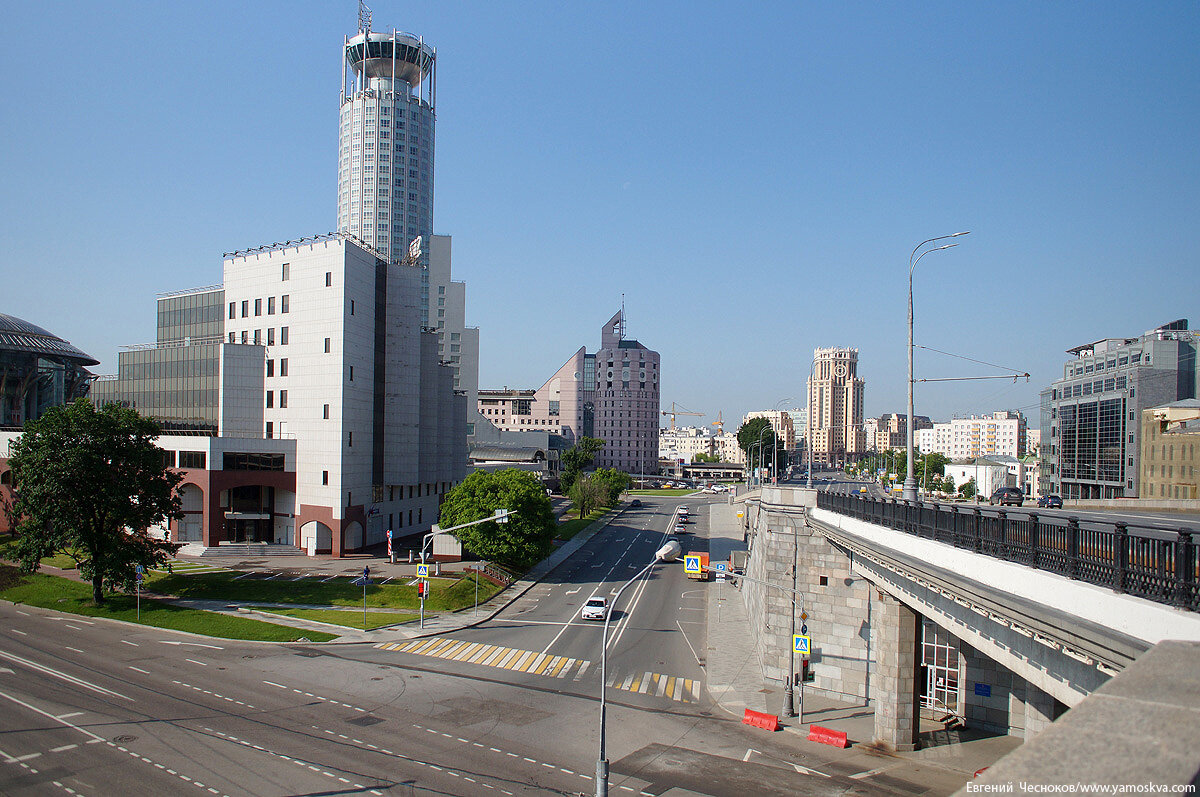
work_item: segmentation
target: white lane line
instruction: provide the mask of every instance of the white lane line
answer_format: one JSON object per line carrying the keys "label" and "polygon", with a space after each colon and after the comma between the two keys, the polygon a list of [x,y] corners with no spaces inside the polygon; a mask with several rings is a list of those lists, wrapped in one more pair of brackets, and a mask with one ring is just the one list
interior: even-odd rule
{"label": "white lane line", "polygon": [[121,640],[120,639],[121,643],[136,647],[140,646],[136,643],[131,642],[126,640]]}
{"label": "white lane line", "polygon": [[282,689],[287,689],[288,687],[272,682],[263,680],[262,683]]}
{"label": "white lane line", "polygon": [[32,616],[30,613],[19,610],[16,610],[17,613],[26,616]]}
{"label": "white lane line", "polygon": [[187,642],[163,640],[159,640],[159,643],[177,646],[190,646],[206,648],[218,650],[224,650],[223,647],[214,645],[201,643]]}
{"label": "white lane line", "polygon": [[49,752],[55,753],[62,752],[74,749],[79,746],[76,744],[67,744],[69,745],[64,745],[50,749]]}
{"label": "white lane line", "polygon": [[129,665],[127,668],[144,674],[149,674],[149,671],[139,668],[135,666]]}
{"label": "white lane line", "polygon": [[79,711],[58,715],[54,718],[59,719],[65,719],[77,716],[81,716],[85,712]]}
{"label": "white lane line", "polygon": [[677,619],[676,623],[680,630],[692,653],[698,664],[702,667],[704,666],[687,636],[687,634],[682,627],[682,626]]}
{"label": "white lane line", "polygon": [[17,629],[10,629],[12,632],[18,634],[22,636],[27,636],[29,635],[25,632],[21,631]]}
{"label": "white lane line", "polygon": [[66,623],[67,622],[74,622],[89,625],[95,625],[95,622],[85,620],[75,617],[68,618],[64,617],[50,617],[49,619]]}
{"label": "white lane line", "polygon": [[68,646],[64,646],[66,649],[80,654],[86,653],[82,650],[72,647]]}
{"label": "white lane line", "polygon": [[84,680],[72,676],[65,673],[5,651],[0,650],[0,657],[21,665],[85,688],[100,694],[117,697],[134,702],[132,698]]}
{"label": "white lane line", "polygon": [[0,691],[0,696],[8,700],[48,718],[53,719],[95,740],[102,742],[106,742],[107,740],[79,726],[22,701],[17,698]]}
{"label": "white lane line", "polygon": [[76,631],[80,631],[84,629],[78,626],[73,626],[68,623],[63,625],[67,626],[66,627]]}
{"label": "white lane line", "polygon": [[203,662],[188,658],[184,660],[201,666],[209,666],[204,662]]}

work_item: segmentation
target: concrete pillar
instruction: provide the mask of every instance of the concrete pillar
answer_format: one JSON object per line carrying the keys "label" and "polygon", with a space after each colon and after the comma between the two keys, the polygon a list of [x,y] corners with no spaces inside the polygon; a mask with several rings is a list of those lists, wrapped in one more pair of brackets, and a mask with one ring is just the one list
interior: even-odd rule
{"label": "concrete pillar", "polygon": [[1050,695],[1032,684],[1025,682],[1024,728],[1024,738],[1027,742],[1054,721],[1054,698]]}
{"label": "concrete pillar", "polygon": [[873,628],[876,665],[871,677],[872,692],[875,703],[874,728],[874,745],[884,750],[906,752],[916,749],[919,720],[917,680],[918,666],[919,619],[916,613],[886,593],[876,590],[872,596]]}

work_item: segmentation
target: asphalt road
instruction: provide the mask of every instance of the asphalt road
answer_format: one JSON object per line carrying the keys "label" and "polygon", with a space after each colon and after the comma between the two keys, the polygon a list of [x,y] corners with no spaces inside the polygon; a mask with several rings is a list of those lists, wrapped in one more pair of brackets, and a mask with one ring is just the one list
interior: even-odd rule
{"label": "asphalt road", "polygon": [[[578,608],[591,593],[609,595],[653,558],[679,499],[648,499],[643,510],[626,511],[544,581],[490,622],[440,638],[386,644],[288,645],[213,640],[0,603],[0,793],[7,795],[102,795],[495,794],[591,794],[598,750],[599,651],[602,623],[580,621]],[[923,764],[805,742],[798,736],[749,728],[714,706],[704,691],[702,663],[711,641],[705,635],[704,585],[684,579],[681,562],[661,565],[626,591],[614,611],[609,653],[608,740],[612,794],[660,795],[677,788],[713,795],[949,794],[963,784],[963,776]],[[682,540],[685,550],[704,549],[708,499],[689,499],[694,520]]]}

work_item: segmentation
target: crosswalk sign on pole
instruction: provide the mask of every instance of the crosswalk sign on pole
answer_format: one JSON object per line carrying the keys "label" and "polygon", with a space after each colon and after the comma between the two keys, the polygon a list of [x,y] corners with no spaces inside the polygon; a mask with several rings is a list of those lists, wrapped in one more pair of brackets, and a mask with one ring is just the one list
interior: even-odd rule
{"label": "crosswalk sign on pole", "polygon": [[811,639],[809,636],[797,634],[798,635],[793,635],[794,653],[810,654],[811,648]]}
{"label": "crosswalk sign on pole", "polygon": [[417,578],[428,578],[428,565],[422,564],[417,565]]}
{"label": "crosswalk sign on pole", "polygon": [[684,559],[685,573],[688,574],[698,574],[702,572],[701,561],[701,557],[694,555],[686,555]]}

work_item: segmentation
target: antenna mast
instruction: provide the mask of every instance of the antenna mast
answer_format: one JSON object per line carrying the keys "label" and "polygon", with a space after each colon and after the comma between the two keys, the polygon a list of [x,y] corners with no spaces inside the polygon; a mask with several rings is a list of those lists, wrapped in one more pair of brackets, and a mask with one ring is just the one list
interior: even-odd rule
{"label": "antenna mast", "polygon": [[370,33],[372,22],[372,10],[361,0],[359,0],[358,9],[358,25],[359,33]]}

